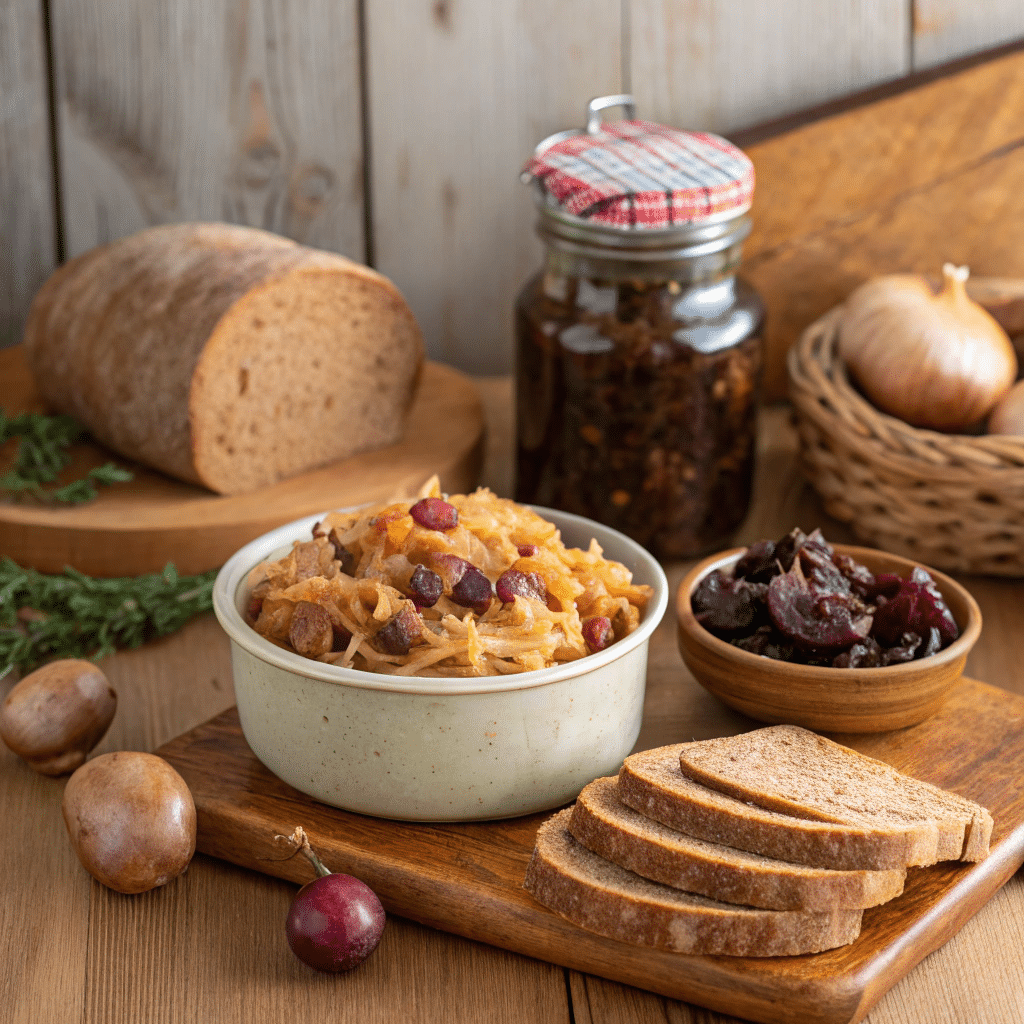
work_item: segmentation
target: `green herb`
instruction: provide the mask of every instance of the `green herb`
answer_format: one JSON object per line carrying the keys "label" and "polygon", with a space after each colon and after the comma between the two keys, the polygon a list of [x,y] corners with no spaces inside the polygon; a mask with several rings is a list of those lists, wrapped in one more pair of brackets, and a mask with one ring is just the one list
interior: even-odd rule
{"label": "green herb", "polygon": [[212,591],[216,570],[200,575],[180,577],[171,563],[160,573],[131,578],[95,579],[67,566],[61,575],[49,575],[21,567],[8,557],[0,558],[0,678],[14,666],[26,672],[49,658],[102,657],[121,647],[136,648],[147,640],[174,632],[194,616],[212,608]]}
{"label": "green herb", "polygon": [[132,473],[110,462],[89,471],[84,479],[77,480],[63,487],[46,489],[42,485],[52,483],[70,462],[70,446],[85,437],[85,429],[71,417],[26,413],[8,418],[0,408],[0,444],[18,438],[19,444],[14,466],[0,477],[0,489],[15,494],[29,493],[42,500],[51,499],[67,504],[80,504],[93,500],[97,494],[97,485],[132,480]]}

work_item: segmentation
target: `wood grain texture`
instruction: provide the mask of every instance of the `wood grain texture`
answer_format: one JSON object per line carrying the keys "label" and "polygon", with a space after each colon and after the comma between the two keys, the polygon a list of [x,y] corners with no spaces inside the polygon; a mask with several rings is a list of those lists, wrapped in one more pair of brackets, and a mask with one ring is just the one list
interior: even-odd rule
{"label": "wood grain texture", "polygon": [[[10,1024],[61,1024],[81,1017],[88,1002],[90,1024],[136,1024],[140,1006],[161,1024],[216,1020],[231,1024],[272,1024],[296,1007],[305,1019],[360,1024],[479,1022],[568,1024],[570,1014],[562,970],[393,917],[378,955],[389,957],[379,972],[370,960],[359,972],[331,980],[294,965],[279,937],[284,912],[295,886],[199,855],[178,885],[187,886],[188,899],[155,893],[137,897],[117,897],[89,881],[72,854],[59,817],[60,780],[43,780],[2,750],[0,802],[6,813],[0,853],[6,884],[0,899],[0,992]],[[1024,876],[1019,872],[959,933],[898,983],[869,1014],[869,1024],[1020,1024],[1019,997],[1024,988]],[[165,639],[102,662],[120,694],[118,715],[98,751],[154,748],[234,704],[227,638],[210,615]],[[647,747],[734,732],[748,721],[702,693],[678,658],[672,622],[667,618],[652,640],[644,725],[637,745]],[[779,535],[793,525],[822,526],[830,539],[851,540],[842,526],[829,520],[795,468],[795,439],[783,409],[771,409],[762,420],[754,504],[737,540]],[[588,975],[569,972],[573,1019],[582,1024],[734,1024],[737,1019]],[[987,622],[967,671],[1022,694],[1018,639],[1024,629],[1020,582],[967,579]],[[481,477],[490,484],[508,478],[511,456],[511,382],[506,378],[477,382],[489,413],[490,455]],[[689,564],[667,567],[674,590]],[[156,915],[135,908],[153,898],[161,905]],[[0,698],[13,681],[2,680]]]}
{"label": "wood grain texture", "polygon": [[[102,489],[95,500],[83,506],[46,505],[32,501],[0,500],[0,552],[43,572],[59,572],[68,564],[92,576],[127,576],[159,571],[171,560],[182,574],[200,573],[221,566],[240,546],[281,524],[314,513],[415,492],[434,472],[439,475],[444,491],[461,494],[475,487],[482,458],[484,423],[482,408],[473,383],[458,371],[436,364],[427,364],[403,439],[396,445],[354,457],[246,494],[225,497],[133,464],[134,480]],[[0,352],[0,406],[13,413],[42,407],[25,367],[19,347]],[[126,461],[92,442],[75,446],[73,459],[63,476],[70,481],[111,459],[122,465]],[[13,457],[13,443],[4,458]]]}
{"label": "wood grain texture", "polygon": [[934,274],[945,260],[969,265],[974,273],[996,277],[1024,276],[1024,253],[1010,226],[1020,222],[1021,191],[1017,186],[1024,164],[1020,147],[1024,136],[1024,52],[1019,51],[939,79],[908,92],[882,99],[748,146],[758,177],[753,213],[755,228],[746,246],[746,275],[765,297],[769,308],[765,381],[768,397],[780,397],[785,391],[784,354],[803,328],[844,298],[857,285],[874,274],[906,270]]}
{"label": "wood grain texture", "polygon": [[92,4],[75,0],[52,0],[52,11],[66,254],[70,256],[155,223],[190,220],[223,220],[272,230],[308,244],[364,260],[359,55],[355,0],[305,0],[300,5],[278,0],[207,5],[200,0],[179,0],[142,9],[130,0]]}
{"label": "wood grain texture", "polygon": [[275,837],[302,823],[324,862],[363,879],[377,892],[388,911],[500,947],[771,1024],[853,1024],[893,985],[927,954],[950,938],[1024,862],[1024,736],[1018,724],[1024,717],[1024,699],[982,684],[962,681],[936,715],[914,728],[868,736],[837,735],[840,741],[912,775],[975,799],[989,808],[996,822],[991,856],[979,865],[946,864],[909,873],[904,894],[886,905],[865,910],[862,934],[854,944],[814,956],[773,958],[687,957],[609,940],[577,928],[537,904],[521,887],[541,815],[483,824],[430,825],[383,821],[326,807],[288,787],[263,767],[247,747],[233,709],[159,749],[187,780],[198,808],[198,850],[256,870],[301,882],[314,877],[309,864],[289,856]]}
{"label": "wood grain texture", "polygon": [[47,66],[44,39],[44,9],[42,4],[10,0],[0,0],[0,209],[0,349],[19,340],[31,297],[55,266],[55,207],[51,156]]}
{"label": "wood grain texture", "polygon": [[995,46],[1002,42],[1024,36],[1024,8],[1015,0],[987,0],[982,4],[966,4],[953,0],[910,0],[912,9],[913,35],[913,54],[912,61],[914,70],[927,68]]}
{"label": "wood grain texture", "polygon": [[596,95],[621,92],[620,4],[615,0],[579,0],[543,5],[504,0],[484,4],[444,0],[411,4],[397,0],[366,0],[375,266],[398,284],[417,317],[431,358],[454,362],[476,373],[508,372],[512,358],[512,310],[516,293],[542,263],[529,190],[519,180],[519,171],[540,140],[555,131],[584,124],[587,100]]}
{"label": "wood grain texture", "polygon": [[683,4],[669,0],[629,0],[631,85],[641,116],[686,129],[728,133],[898,77],[910,70],[909,55],[910,20],[907,0],[829,3],[826,8],[812,0],[793,0],[768,7],[757,0],[724,3],[719,0],[693,0]]}

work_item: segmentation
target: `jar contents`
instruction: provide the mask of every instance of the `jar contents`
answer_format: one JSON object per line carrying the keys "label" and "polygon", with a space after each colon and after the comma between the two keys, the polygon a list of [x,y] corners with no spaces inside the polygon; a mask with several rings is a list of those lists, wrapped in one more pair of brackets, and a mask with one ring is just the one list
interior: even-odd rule
{"label": "jar contents", "polygon": [[756,402],[760,378],[763,304],[752,288],[726,273],[709,282],[588,277],[554,273],[550,269],[527,284],[517,304],[517,421],[518,441],[516,499],[580,514],[624,532],[662,559],[687,558],[721,547],[744,518],[749,505],[755,444]]}

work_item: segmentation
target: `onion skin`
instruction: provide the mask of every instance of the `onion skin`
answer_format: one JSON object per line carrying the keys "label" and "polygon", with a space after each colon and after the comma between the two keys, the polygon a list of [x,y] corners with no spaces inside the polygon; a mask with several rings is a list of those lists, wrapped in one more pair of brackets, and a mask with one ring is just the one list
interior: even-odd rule
{"label": "onion skin", "polygon": [[1024,437],[1024,380],[1016,383],[1007,393],[992,412],[988,422],[987,430],[989,434],[1020,436]]}
{"label": "onion skin", "polygon": [[1012,386],[1017,370],[1016,353],[1004,329],[980,306],[968,297],[964,286],[967,270],[945,265],[944,284],[937,296],[925,278],[909,275],[886,275],[866,282],[847,299],[839,325],[839,349],[841,357],[863,392],[876,407],[914,426],[953,432],[962,431],[982,421]]}

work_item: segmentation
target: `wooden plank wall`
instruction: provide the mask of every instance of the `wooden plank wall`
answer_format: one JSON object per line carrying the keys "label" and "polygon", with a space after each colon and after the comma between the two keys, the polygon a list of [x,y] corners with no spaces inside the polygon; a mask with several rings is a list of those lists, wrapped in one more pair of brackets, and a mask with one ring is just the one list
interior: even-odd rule
{"label": "wooden plank wall", "polygon": [[490,0],[486,5],[457,0],[177,0],[141,6],[128,0],[0,0],[0,345],[17,339],[30,297],[57,260],[152,223],[209,217],[260,226],[370,262],[397,280],[423,325],[431,355],[476,373],[508,372],[512,361],[510,315],[513,297],[540,257],[527,193],[516,174],[535,143],[550,132],[579,123],[587,97],[624,88],[636,91],[642,113],[674,124],[729,133],[1024,35],[1024,6],[1015,0],[968,4],[952,0],[780,0],[768,5],[759,0]]}

